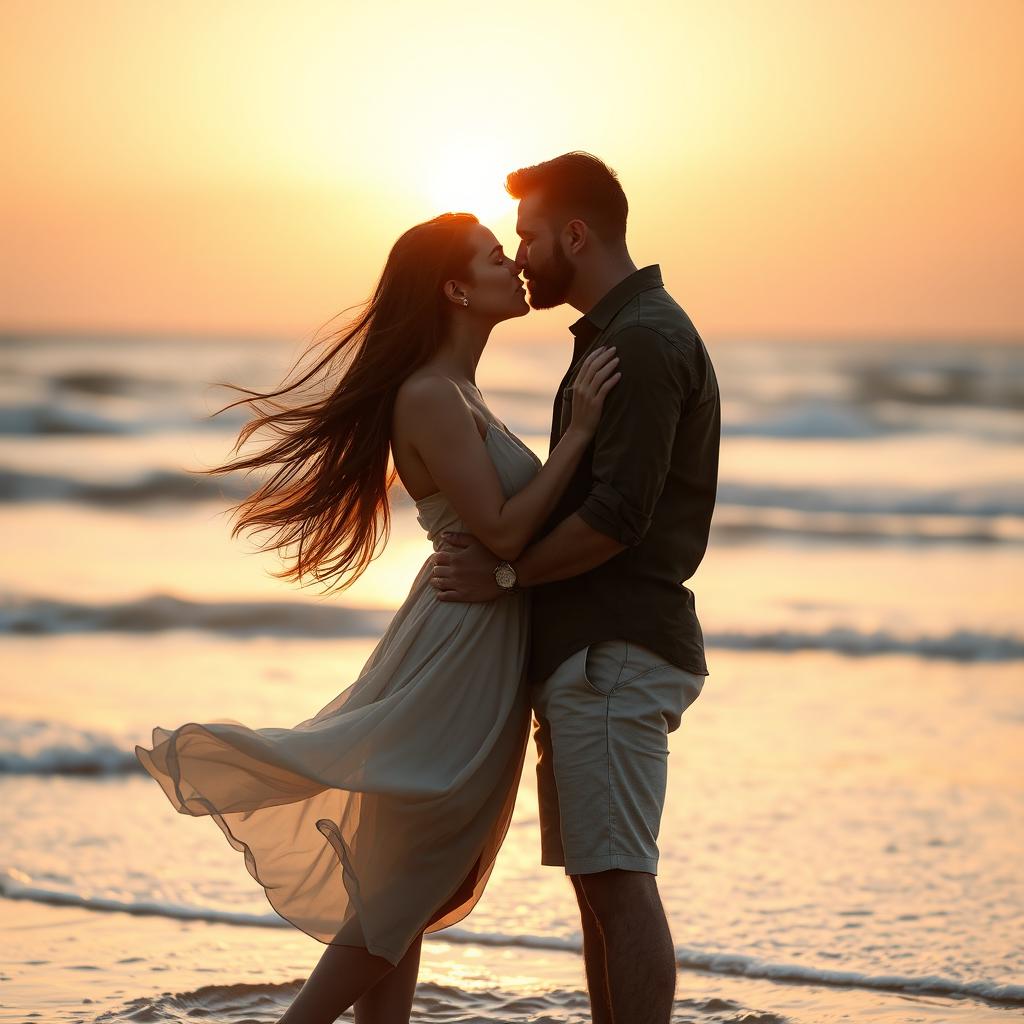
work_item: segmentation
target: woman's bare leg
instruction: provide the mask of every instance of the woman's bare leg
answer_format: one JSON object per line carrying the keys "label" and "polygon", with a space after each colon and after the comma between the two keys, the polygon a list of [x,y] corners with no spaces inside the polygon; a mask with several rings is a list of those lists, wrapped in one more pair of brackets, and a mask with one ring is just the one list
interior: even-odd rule
{"label": "woman's bare leg", "polygon": [[355,1024],[408,1024],[418,975],[422,940],[421,934],[413,942],[406,953],[393,970],[357,999],[354,1005]]}
{"label": "woman's bare leg", "polygon": [[350,1008],[355,1001],[395,967],[387,959],[370,954],[364,947],[327,945],[317,965],[278,1024],[333,1024],[341,1013]]}

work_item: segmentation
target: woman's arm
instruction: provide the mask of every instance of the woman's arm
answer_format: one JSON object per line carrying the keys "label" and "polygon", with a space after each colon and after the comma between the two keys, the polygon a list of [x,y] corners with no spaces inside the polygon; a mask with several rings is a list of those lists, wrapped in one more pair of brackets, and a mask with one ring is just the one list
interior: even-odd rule
{"label": "woman's arm", "polygon": [[615,349],[599,349],[587,357],[573,386],[572,420],[567,430],[535,477],[511,498],[506,499],[496,470],[464,397],[455,382],[442,376],[421,377],[405,382],[396,399],[396,411],[406,422],[416,424],[414,446],[439,490],[443,492],[467,527],[491,552],[508,561],[517,558],[554,509],[595,432],[605,394],[617,383]]}

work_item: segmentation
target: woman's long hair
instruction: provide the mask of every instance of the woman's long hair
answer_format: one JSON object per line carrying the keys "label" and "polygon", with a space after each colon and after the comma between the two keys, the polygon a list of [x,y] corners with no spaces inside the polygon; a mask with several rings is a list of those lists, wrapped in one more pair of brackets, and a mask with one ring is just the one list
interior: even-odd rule
{"label": "woman's long hair", "polygon": [[[351,586],[386,545],[391,526],[388,492],[398,473],[389,463],[394,397],[401,382],[438,352],[453,306],[442,292],[443,281],[454,277],[467,281],[473,252],[469,232],[478,219],[469,213],[447,213],[410,228],[395,241],[372,296],[348,325],[313,343],[303,356],[323,344],[328,350],[299,379],[268,394],[218,381],[246,395],[212,414],[216,415],[242,403],[249,403],[257,414],[241,428],[233,453],[256,431],[267,426],[278,438],[260,453],[199,472],[213,474],[278,466],[255,492],[233,507],[241,512],[231,531],[232,539],[245,529],[273,533],[263,551],[297,545],[292,564],[273,576],[301,583],[307,573],[319,581],[337,579],[336,590]],[[289,405],[277,399],[304,386],[319,395]]]}

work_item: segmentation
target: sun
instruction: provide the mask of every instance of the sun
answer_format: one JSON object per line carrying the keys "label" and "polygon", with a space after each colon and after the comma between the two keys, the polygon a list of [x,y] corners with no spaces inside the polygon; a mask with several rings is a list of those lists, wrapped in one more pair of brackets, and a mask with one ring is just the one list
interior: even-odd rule
{"label": "sun", "polygon": [[437,208],[437,212],[470,212],[485,222],[500,219],[512,211],[516,202],[504,189],[505,175],[517,166],[489,147],[463,143],[438,149],[424,164],[422,184],[426,193]]}

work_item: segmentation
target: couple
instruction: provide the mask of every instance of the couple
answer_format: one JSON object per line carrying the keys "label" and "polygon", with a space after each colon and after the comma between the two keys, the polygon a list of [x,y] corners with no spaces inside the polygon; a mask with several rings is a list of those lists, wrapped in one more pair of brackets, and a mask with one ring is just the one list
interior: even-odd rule
{"label": "couple", "polygon": [[[275,547],[298,544],[289,579],[359,577],[390,530],[388,487],[399,477],[435,550],[355,681],[313,717],[291,728],[251,728],[231,720],[154,730],[151,750],[137,745],[136,755],[180,813],[212,816],[282,917],[328,946],[280,1024],[321,1024],[353,1006],[358,1024],[408,1022],[424,936],[463,919],[480,899],[510,821],[534,717],[543,864],[564,866],[578,898],[593,1019],[597,1024],[669,1021],[677,973],[673,945],[656,886],[657,840],[666,786],[667,740],[708,676],[693,593],[684,586],[705,552],[716,491],[720,418],[718,386],[710,358],[691,321],[664,289],[657,264],[637,269],[626,248],[627,199],[614,172],[590,154],[575,152],[509,174],[505,187],[518,201],[519,250],[513,260],[474,215],[449,213],[409,229],[394,244],[371,300],[313,367],[287,388],[238,400],[271,405],[243,427],[236,448],[259,427],[269,426],[277,439],[261,453],[206,472],[278,466],[244,503],[233,536],[249,525],[275,531]],[[584,314],[573,324],[573,360],[556,396],[549,457],[544,464],[494,416],[474,382],[478,361],[496,323],[566,302]],[[286,405],[278,399],[320,373],[327,379],[308,402]]]}

